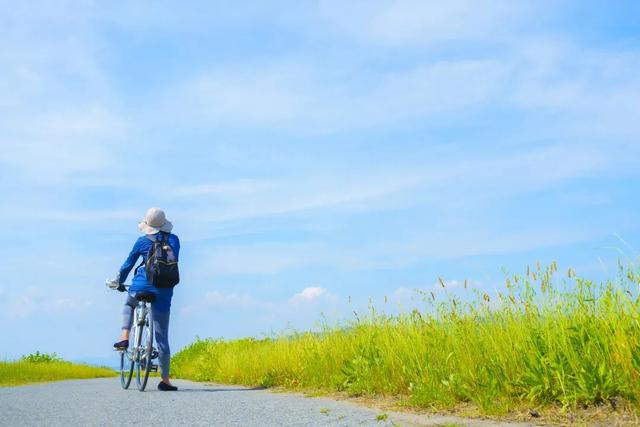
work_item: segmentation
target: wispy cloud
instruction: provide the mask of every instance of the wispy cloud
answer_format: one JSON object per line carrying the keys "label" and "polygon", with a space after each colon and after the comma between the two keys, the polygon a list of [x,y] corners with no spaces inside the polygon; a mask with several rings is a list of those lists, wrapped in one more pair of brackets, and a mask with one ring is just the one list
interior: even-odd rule
{"label": "wispy cloud", "polygon": [[516,3],[500,0],[489,3],[473,0],[456,0],[445,2],[428,2],[416,0],[403,0],[394,2],[376,1],[347,3],[332,1],[322,2],[321,15],[323,24],[342,35],[346,35],[359,42],[393,46],[421,45],[463,40],[481,40],[492,39],[508,33],[518,26],[534,9],[522,2]]}
{"label": "wispy cloud", "polygon": [[298,268],[319,262],[318,253],[313,244],[251,244],[247,245],[220,245],[214,250],[207,250],[202,261],[204,270],[216,275],[253,274],[272,274],[294,268]]}
{"label": "wispy cloud", "polygon": [[168,192],[170,197],[214,197],[233,198],[253,196],[253,195],[263,193],[266,191],[277,189],[277,185],[274,181],[249,179],[236,180],[205,184],[200,184],[189,186],[176,187],[173,189],[164,189],[163,192]]}
{"label": "wispy cloud", "polygon": [[181,308],[181,313],[189,315],[209,310],[224,309],[249,309],[263,306],[263,304],[248,294],[230,293],[226,293],[215,290],[206,293],[204,297],[195,302],[189,303],[185,305]]}
{"label": "wispy cloud", "polygon": [[55,295],[51,293],[49,289],[37,286],[30,286],[17,293],[8,293],[0,291],[0,309],[2,317],[10,318],[14,317],[21,318],[29,317],[37,313],[41,315],[48,313],[78,311],[85,310],[91,307],[94,303],[91,298],[84,297]]}
{"label": "wispy cloud", "polygon": [[264,127],[325,133],[348,129],[386,126],[403,121],[428,118],[434,115],[471,107],[488,99],[499,88],[499,83],[507,77],[508,65],[492,60],[458,60],[420,64],[408,70],[399,70],[379,75],[367,74],[368,90],[363,91],[353,81],[360,74],[358,69],[345,70],[331,75],[322,74],[318,68],[280,63],[260,64],[261,72],[256,75],[254,67],[229,67],[211,71],[169,94],[166,102],[173,106],[175,98],[181,99],[179,111],[165,110],[167,115],[176,115],[184,120],[196,120],[222,126],[239,126]]}
{"label": "wispy cloud", "polygon": [[[115,220],[132,220],[130,221],[140,220],[142,216],[141,212],[130,210],[110,210],[88,211],[72,210],[74,211],[39,211],[28,213],[15,213],[13,219],[47,222],[61,222],[84,223],[102,223]],[[9,214],[5,218],[12,218]]]}

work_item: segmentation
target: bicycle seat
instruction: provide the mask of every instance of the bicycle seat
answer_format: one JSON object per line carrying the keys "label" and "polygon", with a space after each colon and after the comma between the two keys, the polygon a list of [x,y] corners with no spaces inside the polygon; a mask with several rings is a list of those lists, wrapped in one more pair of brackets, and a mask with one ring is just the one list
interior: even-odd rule
{"label": "bicycle seat", "polygon": [[136,300],[151,303],[155,301],[156,296],[154,293],[148,292],[137,292],[135,296]]}

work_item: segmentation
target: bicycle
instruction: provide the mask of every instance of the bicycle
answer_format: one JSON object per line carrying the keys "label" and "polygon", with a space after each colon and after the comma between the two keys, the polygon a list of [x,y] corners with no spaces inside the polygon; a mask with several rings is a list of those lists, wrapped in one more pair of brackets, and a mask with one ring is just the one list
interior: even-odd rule
{"label": "bicycle", "polygon": [[[157,350],[153,346],[154,337],[153,318],[153,314],[150,305],[155,299],[155,294],[147,292],[139,292],[134,296],[138,302],[134,312],[134,319],[130,336],[134,336],[128,348],[116,350],[120,353],[120,381],[123,389],[128,389],[132,380],[134,369],[136,372],[136,383],[139,391],[144,391],[148,381],[149,373],[152,371],[157,372],[158,366],[151,361],[159,356]],[[107,280],[107,286],[114,290],[118,287],[118,283],[113,281]]]}

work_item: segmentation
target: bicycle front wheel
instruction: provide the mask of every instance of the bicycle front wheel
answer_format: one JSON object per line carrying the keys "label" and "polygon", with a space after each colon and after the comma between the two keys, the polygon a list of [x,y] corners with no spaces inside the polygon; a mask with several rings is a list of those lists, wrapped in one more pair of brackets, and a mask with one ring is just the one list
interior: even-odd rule
{"label": "bicycle front wheel", "polygon": [[136,380],[139,391],[144,391],[147,384],[149,375],[152,365],[153,339],[153,330],[152,311],[149,309],[145,310],[147,314],[140,328],[140,336],[138,356],[138,362],[136,365]]}

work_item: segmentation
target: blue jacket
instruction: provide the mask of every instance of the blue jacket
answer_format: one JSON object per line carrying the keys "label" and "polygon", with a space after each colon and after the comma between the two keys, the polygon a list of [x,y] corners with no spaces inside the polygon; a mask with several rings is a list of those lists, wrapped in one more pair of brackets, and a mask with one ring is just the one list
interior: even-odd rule
{"label": "blue jacket", "polygon": [[[129,255],[120,269],[119,282],[124,283],[129,273],[141,256],[144,264],[135,270],[131,285],[128,292],[133,296],[138,292],[151,292],[156,294],[156,299],[153,305],[154,309],[165,312],[170,310],[173,288],[157,288],[147,281],[144,267],[149,250],[152,246],[152,242],[147,236],[141,236],[136,241]],[[174,253],[177,261],[179,259],[180,243],[178,237],[173,234],[169,234],[167,241]],[[159,235],[149,235],[153,237]]]}

